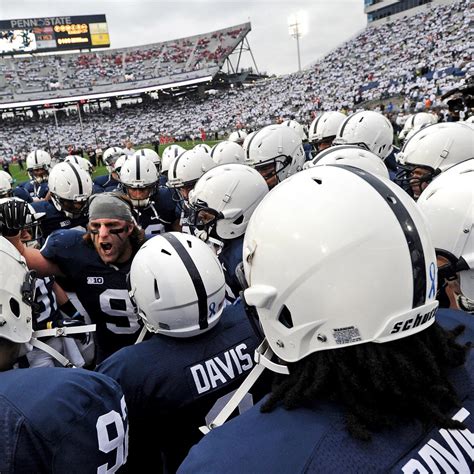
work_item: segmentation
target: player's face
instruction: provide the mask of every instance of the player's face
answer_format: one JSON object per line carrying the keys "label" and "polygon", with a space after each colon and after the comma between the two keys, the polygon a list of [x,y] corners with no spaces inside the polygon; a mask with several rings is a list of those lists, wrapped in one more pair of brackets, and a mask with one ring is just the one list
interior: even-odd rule
{"label": "player's face", "polygon": [[39,180],[41,183],[41,181],[46,179],[48,175],[48,171],[47,170],[43,168],[38,168],[40,169],[36,169],[32,170],[32,174],[35,180]]}
{"label": "player's face", "polygon": [[320,152],[332,146],[332,140],[329,141],[323,141],[319,143],[318,143],[316,147],[318,152]]}
{"label": "player's face", "polygon": [[424,189],[428,186],[429,182],[430,181],[422,179],[427,175],[430,171],[424,168],[418,167],[412,171],[410,178],[410,186],[412,190],[414,200],[417,200]]}
{"label": "player's face", "polygon": [[178,189],[179,193],[184,200],[187,201],[188,201],[190,192],[193,188],[194,187],[194,183],[192,184],[183,186]]}
{"label": "player's face", "polygon": [[129,237],[133,230],[133,224],[127,222],[122,220],[114,219],[95,219],[90,221],[88,225],[94,246],[98,254],[104,263],[108,264],[119,263],[124,263],[131,257],[132,249]]}
{"label": "player's face", "polygon": [[275,167],[276,167],[275,163],[271,163],[264,166],[259,167],[257,170],[262,176],[265,180],[267,184],[269,189],[271,189],[277,185],[278,183],[278,178],[275,171]]}
{"label": "player's face", "polygon": [[144,200],[149,198],[151,194],[152,190],[151,188],[127,188],[127,193],[129,197],[133,200]]}

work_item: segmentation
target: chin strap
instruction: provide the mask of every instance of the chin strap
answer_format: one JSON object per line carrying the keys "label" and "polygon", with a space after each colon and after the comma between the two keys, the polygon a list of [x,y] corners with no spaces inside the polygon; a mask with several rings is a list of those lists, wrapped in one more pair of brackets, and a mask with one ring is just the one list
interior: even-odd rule
{"label": "chin strap", "polygon": [[33,346],[49,354],[62,365],[69,368],[76,368],[72,362],[59,352],[44,342],[36,339],[40,337],[62,337],[74,334],[96,332],[96,327],[95,323],[90,325],[86,325],[74,327],[61,327],[34,331],[30,343]]}
{"label": "chin strap", "polygon": [[265,339],[257,349],[256,349],[254,358],[256,363],[255,366],[243,382],[216,417],[215,419],[206,426],[202,426],[198,429],[204,434],[208,434],[211,430],[224,424],[246,395],[261,375],[266,368],[282,374],[289,374],[288,367],[274,363],[270,360],[274,354],[266,339]]}
{"label": "chin strap", "polygon": [[148,331],[146,327],[147,326],[143,326],[137,339],[135,343],[136,344],[137,344],[143,341],[144,338]]}

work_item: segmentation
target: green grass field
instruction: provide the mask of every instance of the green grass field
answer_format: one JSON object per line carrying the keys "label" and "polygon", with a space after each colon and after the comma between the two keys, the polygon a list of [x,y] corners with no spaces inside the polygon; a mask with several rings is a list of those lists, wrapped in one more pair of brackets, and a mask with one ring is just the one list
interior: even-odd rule
{"label": "green grass field", "polygon": [[[14,183],[18,183],[23,182],[29,179],[26,169],[22,171],[17,164],[12,164],[9,169],[11,174],[14,179]],[[103,175],[108,173],[104,165],[96,168],[92,178]],[[202,142],[196,140],[194,144],[190,141],[188,142],[175,142],[179,145],[186,149],[190,149],[197,144]],[[144,148],[149,148],[153,149],[153,146],[150,144],[143,144],[145,145],[136,146],[135,149],[138,150]],[[159,153],[160,157],[167,145],[160,145],[159,149]],[[212,147],[214,145],[219,142],[215,141],[205,141],[205,143]]]}

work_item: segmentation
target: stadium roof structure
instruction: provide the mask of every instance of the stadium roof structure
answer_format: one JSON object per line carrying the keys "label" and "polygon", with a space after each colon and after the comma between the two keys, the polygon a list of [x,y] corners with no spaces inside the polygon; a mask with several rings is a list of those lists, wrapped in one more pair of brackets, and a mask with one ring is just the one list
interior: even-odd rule
{"label": "stadium roof structure", "polygon": [[[63,54],[33,55],[18,57],[0,57],[0,110],[10,110],[18,108],[40,107],[54,104],[78,102],[82,100],[98,100],[108,98],[128,97],[154,91],[182,91],[193,90],[207,83],[211,89],[213,79],[218,78],[220,83],[226,82],[221,79],[227,76],[222,69],[226,63],[229,76],[242,77],[238,72],[241,55],[246,51],[250,52],[257,72],[258,70],[246,37],[252,28],[249,22],[202,34],[171,40],[164,42],[126,48]],[[239,54],[236,67],[232,64],[231,55]]]}

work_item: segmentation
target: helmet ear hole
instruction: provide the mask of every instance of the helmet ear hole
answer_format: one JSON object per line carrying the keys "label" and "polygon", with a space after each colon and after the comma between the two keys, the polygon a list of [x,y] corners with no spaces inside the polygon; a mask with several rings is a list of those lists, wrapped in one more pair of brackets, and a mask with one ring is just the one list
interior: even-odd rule
{"label": "helmet ear hole", "polygon": [[13,298],[10,298],[9,302],[10,308],[14,316],[18,318],[20,317],[20,306],[17,300]]}
{"label": "helmet ear hole", "polygon": [[285,327],[290,329],[293,328],[293,322],[290,311],[286,305],[284,305],[281,311],[278,319],[280,323],[284,325]]}
{"label": "helmet ear hole", "polygon": [[155,297],[158,301],[160,298],[160,294],[158,286],[158,283],[156,279],[154,281],[154,289]]}

